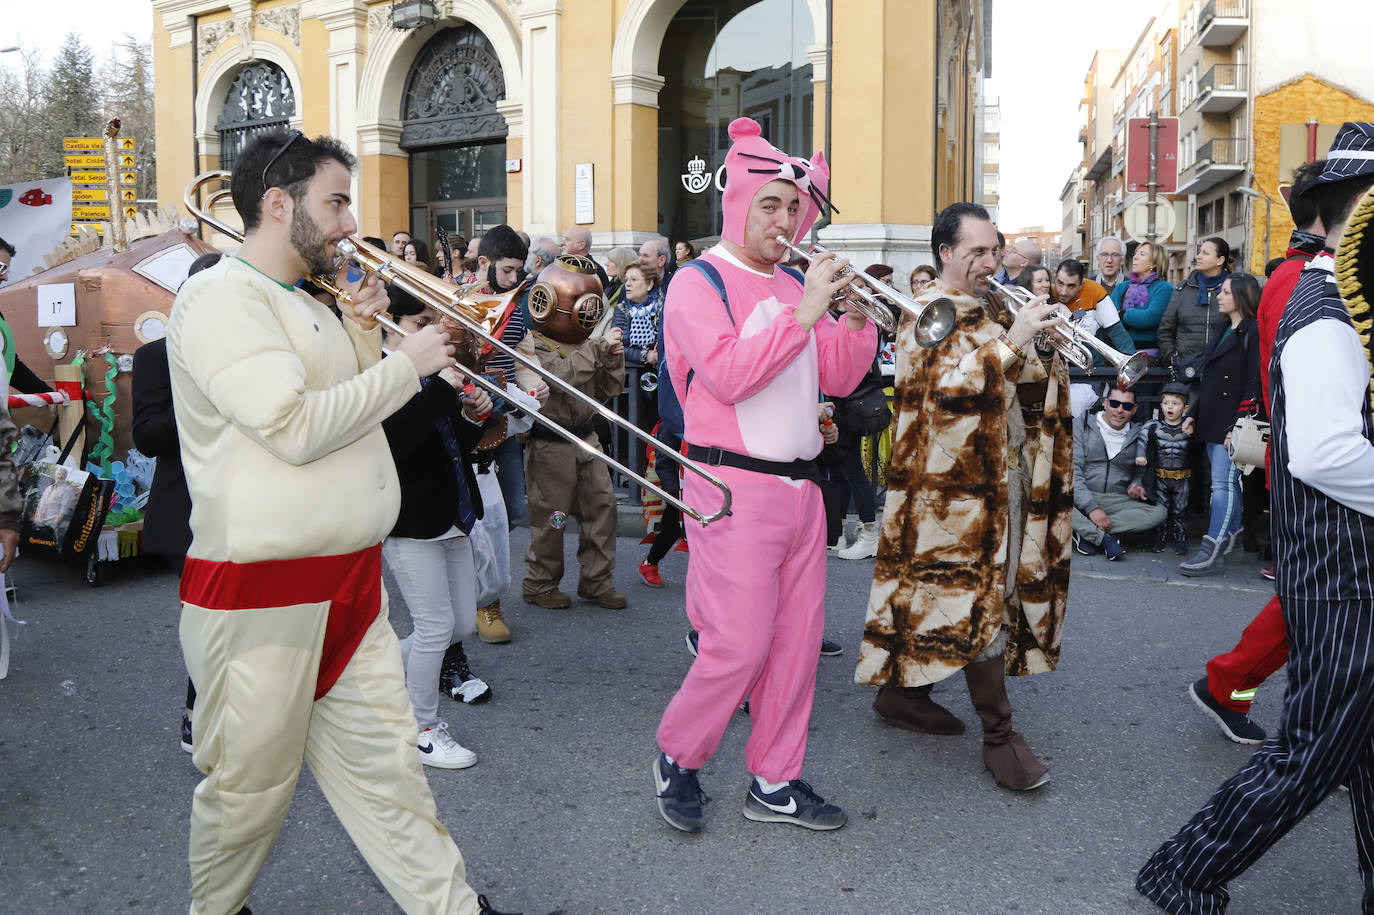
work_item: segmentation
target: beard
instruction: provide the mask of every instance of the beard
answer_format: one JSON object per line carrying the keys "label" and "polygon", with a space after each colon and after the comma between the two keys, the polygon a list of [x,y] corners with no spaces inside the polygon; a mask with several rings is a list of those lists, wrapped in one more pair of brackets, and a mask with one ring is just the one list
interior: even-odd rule
{"label": "beard", "polygon": [[290,230],[290,241],[296,252],[305,263],[307,275],[331,276],[335,271],[333,252],[325,249],[333,247],[325,232],[306,212],[303,204],[297,203],[294,209]]}

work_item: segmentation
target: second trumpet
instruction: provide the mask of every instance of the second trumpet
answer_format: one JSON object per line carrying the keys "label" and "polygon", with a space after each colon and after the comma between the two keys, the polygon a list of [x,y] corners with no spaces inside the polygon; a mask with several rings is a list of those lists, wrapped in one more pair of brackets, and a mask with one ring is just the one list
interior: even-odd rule
{"label": "second trumpet", "polygon": [[[1067,361],[1083,371],[1090,371],[1094,368],[1093,352],[1099,354],[1110,365],[1117,369],[1117,387],[1123,390],[1129,388],[1142,378],[1148,370],[1151,358],[1147,352],[1137,352],[1129,356],[1116,350],[1071,320],[1060,311],[1055,314],[1056,320],[1053,327],[1044,333],[1047,343]],[[989,278],[989,283],[1001,293],[1009,309],[1016,315],[1022,307],[1032,304],[1036,299],[1028,290],[1018,286],[1008,286]]]}

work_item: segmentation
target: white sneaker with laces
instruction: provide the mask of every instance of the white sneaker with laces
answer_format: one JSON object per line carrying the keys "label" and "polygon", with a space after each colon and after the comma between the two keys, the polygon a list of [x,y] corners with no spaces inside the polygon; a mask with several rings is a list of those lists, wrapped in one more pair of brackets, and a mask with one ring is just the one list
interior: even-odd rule
{"label": "white sneaker with laces", "polygon": [[418,748],[423,765],[448,769],[461,769],[470,767],[476,764],[477,760],[476,754],[462,746],[448,731],[447,722],[440,722],[436,727],[420,730]]}

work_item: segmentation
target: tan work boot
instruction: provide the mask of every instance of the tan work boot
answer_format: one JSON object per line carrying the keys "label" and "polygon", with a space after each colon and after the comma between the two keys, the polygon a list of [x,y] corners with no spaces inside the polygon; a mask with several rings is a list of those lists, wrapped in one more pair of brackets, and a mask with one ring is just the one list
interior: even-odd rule
{"label": "tan work boot", "polygon": [[931,686],[905,687],[888,685],[880,688],[873,704],[874,709],[888,724],[916,732],[940,735],[958,735],[965,733],[965,724],[956,716],[930,698]]}
{"label": "tan work boot", "polygon": [[565,609],[571,607],[571,599],[568,595],[557,588],[533,594],[526,593],[522,595],[525,602],[549,609]]}
{"label": "tan work boot", "polygon": [[612,587],[593,595],[580,584],[577,590],[578,596],[592,601],[604,609],[619,610],[625,609],[628,604],[626,597]]}
{"label": "tan work boot", "polygon": [[484,642],[494,644],[511,642],[511,632],[503,617],[499,599],[477,610],[477,616],[476,629],[480,639]]}
{"label": "tan work boot", "polygon": [[1049,781],[1049,773],[1033,753],[1020,734],[1011,727],[1012,709],[1005,687],[1005,660],[1000,656],[967,665],[964,670],[971,700],[982,722],[984,733],[983,758],[986,766],[1000,785],[1013,790],[1024,791],[1037,788]]}

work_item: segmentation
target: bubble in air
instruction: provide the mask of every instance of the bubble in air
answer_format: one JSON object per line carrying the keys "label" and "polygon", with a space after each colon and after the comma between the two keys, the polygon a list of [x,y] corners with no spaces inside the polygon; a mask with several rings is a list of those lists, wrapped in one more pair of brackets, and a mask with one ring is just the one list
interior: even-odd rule
{"label": "bubble in air", "polygon": [[77,691],[75,683],[70,679],[65,679],[60,685],[61,690],[64,695],[69,696],[75,695]]}
{"label": "bubble in air", "polygon": [[550,517],[550,526],[556,530],[561,530],[565,527],[567,518],[566,514],[561,511],[555,511]]}

